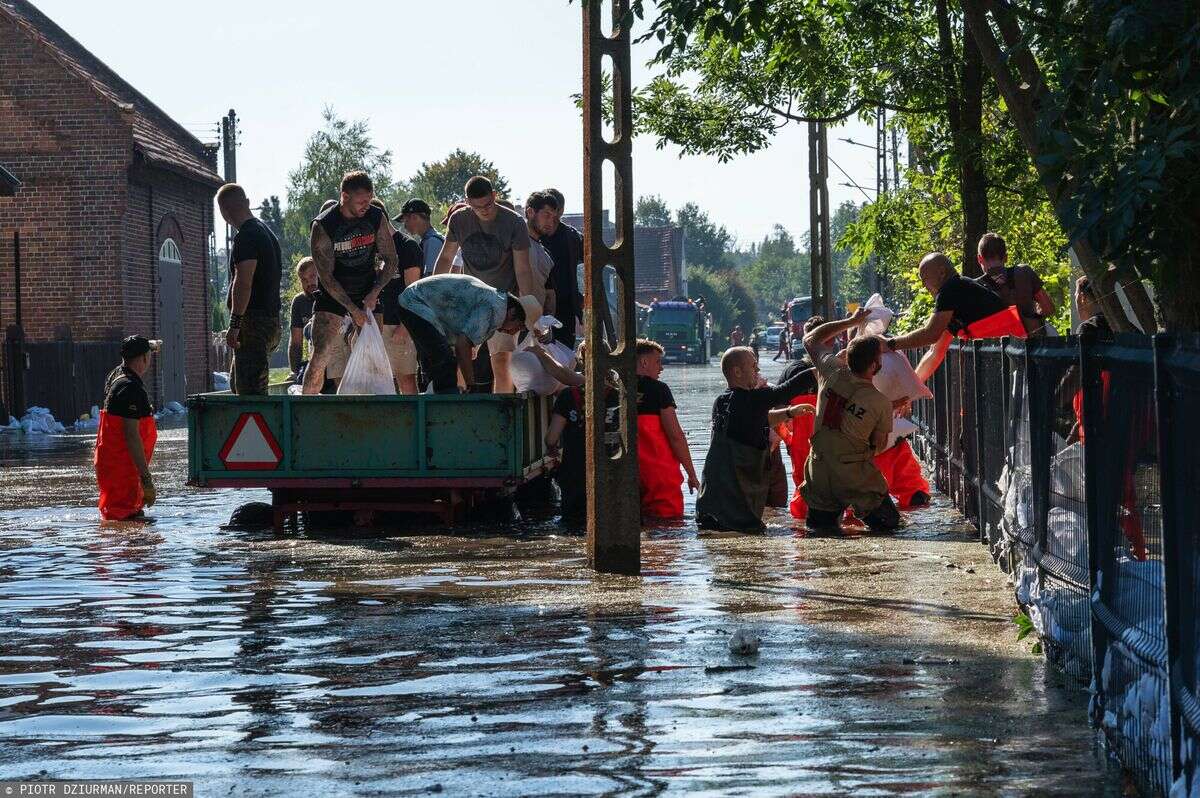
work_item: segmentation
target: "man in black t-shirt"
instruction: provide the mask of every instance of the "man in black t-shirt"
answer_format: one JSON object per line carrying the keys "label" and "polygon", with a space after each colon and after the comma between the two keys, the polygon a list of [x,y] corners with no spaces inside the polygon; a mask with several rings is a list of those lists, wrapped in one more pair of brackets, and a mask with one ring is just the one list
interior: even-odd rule
{"label": "man in black t-shirt", "polygon": [[289,381],[296,381],[306,363],[303,359],[304,328],[312,318],[318,285],[315,263],[311,257],[304,257],[297,263],[296,272],[302,291],[293,297],[290,309],[288,356],[290,370]]}
{"label": "man in black t-shirt", "polygon": [[[399,296],[406,287],[422,277],[423,263],[423,253],[419,242],[400,230],[394,230],[392,237],[398,260],[398,274],[384,286],[379,298],[379,305],[382,310],[382,333],[393,375],[399,393],[410,395],[417,394],[417,359],[416,350],[408,331],[401,322],[399,306]],[[383,205],[377,198],[371,201],[383,210]]]}
{"label": "man in black t-shirt", "polygon": [[[586,435],[584,409],[584,388],[580,386],[568,386],[556,394],[544,442],[550,451],[561,451],[561,461],[554,477],[561,494],[561,524],[572,526],[584,524],[587,506],[586,489]],[[605,403],[606,407],[605,431],[616,431],[620,399],[615,391],[606,385]]]}
{"label": "man in black t-shirt", "polygon": [[936,251],[925,256],[919,266],[920,279],[935,299],[935,309],[923,327],[911,333],[891,339],[888,344],[895,351],[933,346],[915,369],[919,377],[925,381],[939,367],[954,336],[968,339],[998,337],[1005,335],[1024,338],[1026,334],[1018,313],[993,292],[973,281],[961,278],[946,255]]}
{"label": "man in black t-shirt", "polygon": [[[320,294],[314,307],[312,356],[305,377],[304,394],[317,394],[323,387],[326,369],[345,350],[342,335],[343,317],[348,314],[358,328],[376,322],[367,316],[374,311],[383,287],[396,275],[398,264],[390,221],[380,208],[372,205],[373,184],[366,172],[354,171],[343,175],[339,203],[323,212],[313,221],[310,239],[311,254],[317,266]],[[381,258],[382,268],[375,267]]]}
{"label": "man in black t-shirt", "polygon": [[268,391],[270,353],[278,346],[280,335],[279,319],[281,264],[280,245],[273,232],[252,214],[246,194],[240,185],[228,182],[219,189],[216,197],[222,216],[229,225],[237,230],[229,257],[230,281],[227,303],[231,318],[225,341],[234,352],[229,384],[233,392],[240,395],[266,395]]}
{"label": "man in black t-shirt", "polygon": [[561,222],[564,206],[564,197],[558,189],[550,188],[544,191],[555,198],[557,205],[555,218],[549,232],[542,234],[540,240],[553,259],[554,265],[550,277],[550,285],[555,293],[555,317],[561,321],[563,326],[554,330],[554,339],[571,348],[575,346],[577,322],[582,322],[582,298],[578,288],[577,265],[583,262],[583,241],[581,233],[574,228]]}
{"label": "man in black t-shirt", "polygon": [[643,339],[636,343],[639,482],[643,517],[678,519],[683,513],[680,467],[686,472],[689,491],[694,493],[699,485],[686,439],[677,417],[675,402],[670,388],[658,379],[662,372],[663,347],[656,342]]}
{"label": "man in black t-shirt", "polygon": [[156,493],[148,465],[152,457],[157,435],[153,409],[142,378],[150,366],[151,353],[159,350],[161,343],[141,336],[131,336],[123,340],[120,349],[122,362],[107,376],[95,446],[94,463],[99,493],[99,510],[103,519],[111,521],[146,520],[142,509],[155,503]]}

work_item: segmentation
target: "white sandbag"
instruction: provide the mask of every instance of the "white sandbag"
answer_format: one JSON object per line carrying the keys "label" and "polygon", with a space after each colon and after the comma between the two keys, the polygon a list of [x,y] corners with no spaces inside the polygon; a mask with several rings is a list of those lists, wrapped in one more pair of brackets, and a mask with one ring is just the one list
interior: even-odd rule
{"label": "white sandbag", "polygon": [[[539,359],[529,348],[533,336],[527,336],[519,347],[519,351],[513,353],[510,360],[510,370],[516,392],[532,391],[543,396],[548,396],[565,387],[547,372]],[[569,371],[575,367],[576,359],[574,351],[559,342],[555,341],[543,346],[552,359]]]}
{"label": "white sandbag", "polygon": [[887,398],[894,401],[903,397],[913,401],[932,398],[933,394],[917,375],[907,358],[899,352],[885,351],[881,358],[882,369],[873,378],[873,385]]}
{"label": "white sandbag", "polygon": [[861,328],[865,335],[882,335],[888,328],[895,315],[893,311],[886,307],[879,293],[875,293],[864,303],[863,307],[870,311]]}
{"label": "white sandbag", "polygon": [[902,417],[893,419],[893,425],[886,444],[884,451],[891,448],[900,438],[912,435],[917,429],[916,423],[907,418]]}
{"label": "white sandbag", "polygon": [[61,434],[66,431],[64,425],[57,421],[48,408],[37,406],[31,406],[20,420],[21,430],[26,434]]}
{"label": "white sandbag", "polygon": [[360,330],[353,344],[347,365],[337,391],[338,395],[383,395],[395,393],[394,380],[382,335],[372,314],[366,314],[367,323]]}

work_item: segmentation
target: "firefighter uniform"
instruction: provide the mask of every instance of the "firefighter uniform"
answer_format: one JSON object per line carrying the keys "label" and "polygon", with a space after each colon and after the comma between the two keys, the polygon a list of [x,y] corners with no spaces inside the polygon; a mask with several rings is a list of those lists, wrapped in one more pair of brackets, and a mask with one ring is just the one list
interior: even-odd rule
{"label": "firefighter uniform", "polygon": [[830,352],[822,354],[816,365],[821,385],[818,397],[815,430],[811,439],[811,450],[805,465],[805,480],[800,492],[809,509],[810,523],[818,526],[833,525],[848,505],[872,527],[895,528],[899,523],[899,516],[889,496],[887,482],[875,463],[870,440],[874,433],[886,434],[891,431],[893,414],[892,405],[868,380],[856,376]]}

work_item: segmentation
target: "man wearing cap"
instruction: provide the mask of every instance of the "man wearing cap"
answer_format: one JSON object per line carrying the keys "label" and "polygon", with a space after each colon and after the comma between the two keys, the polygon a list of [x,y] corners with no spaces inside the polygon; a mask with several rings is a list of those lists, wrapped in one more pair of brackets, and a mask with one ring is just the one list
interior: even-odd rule
{"label": "man wearing cap", "polygon": [[148,466],[157,438],[154,411],[142,380],[151,363],[151,353],[159,350],[161,342],[134,335],[126,338],[121,345],[122,362],[107,376],[94,453],[94,463],[99,491],[99,511],[104,521],[145,520],[143,507],[154,505],[156,493]]}
{"label": "man wearing cap", "polygon": [[472,276],[455,274],[436,274],[418,281],[405,288],[399,299],[400,319],[411,335],[423,369],[430,379],[436,393],[458,393],[456,367],[461,370],[468,389],[474,389],[473,350],[497,334],[513,336],[523,328],[532,329],[541,315],[541,307],[533,296],[518,297],[495,288]]}
{"label": "man wearing cap", "polygon": [[234,352],[229,385],[236,395],[267,395],[269,380],[269,357],[278,345],[280,337],[279,311],[280,307],[281,247],[274,233],[252,214],[244,188],[235,183],[227,183],[217,191],[216,200],[224,220],[236,230],[229,259],[230,277],[227,306],[230,311],[230,321],[225,341]]}
{"label": "man wearing cap", "polygon": [[[398,299],[404,288],[422,278],[423,256],[419,243],[409,235],[395,228],[392,235],[398,261],[398,274],[385,285],[379,296],[379,307],[382,312],[382,335],[396,386],[400,394],[412,395],[417,393],[417,358],[411,338],[399,318]],[[382,210],[384,206],[378,198],[373,198],[371,203]]]}
{"label": "man wearing cap", "polygon": [[392,220],[403,226],[404,230],[419,241],[423,256],[423,266],[422,276],[432,275],[445,238],[431,224],[431,209],[426,201],[414,197],[403,204],[400,214]]}

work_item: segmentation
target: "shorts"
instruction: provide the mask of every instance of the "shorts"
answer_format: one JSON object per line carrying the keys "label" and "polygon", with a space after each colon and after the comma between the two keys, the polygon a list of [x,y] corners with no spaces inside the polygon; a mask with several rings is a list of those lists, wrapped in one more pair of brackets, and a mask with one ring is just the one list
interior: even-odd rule
{"label": "shorts", "polygon": [[511,353],[516,351],[517,335],[505,333],[497,331],[487,340],[489,352],[492,355],[503,353]]}
{"label": "shorts", "polygon": [[[351,344],[340,331],[340,324],[336,335],[331,336],[332,340],[328,341],[326,345],[327,355],[325,373],[327,379],[340,379],[343,375],[347,366],[351,350]],[[381,314],[374,314],[376,322],[382,326]]]}
{"label": "shorts", "polygon": [[[344,316],[349,314],[349,310],[335,300],[330,297],[322,291],[317,293],[313,308],[313,312],[325,312],[332,313],[339,316]],[[362,304],[365,297],[356,297],[351,294],[350,298],[358,308],[362,309]]]}
{"label": "shorts", "polygon": [[381,329],[390,364],[394,377],[417,374],[417,358],[416,349],[410,336],[405,333],[400,341],[394,340],[393,335],[403,325],[383,323]]}

